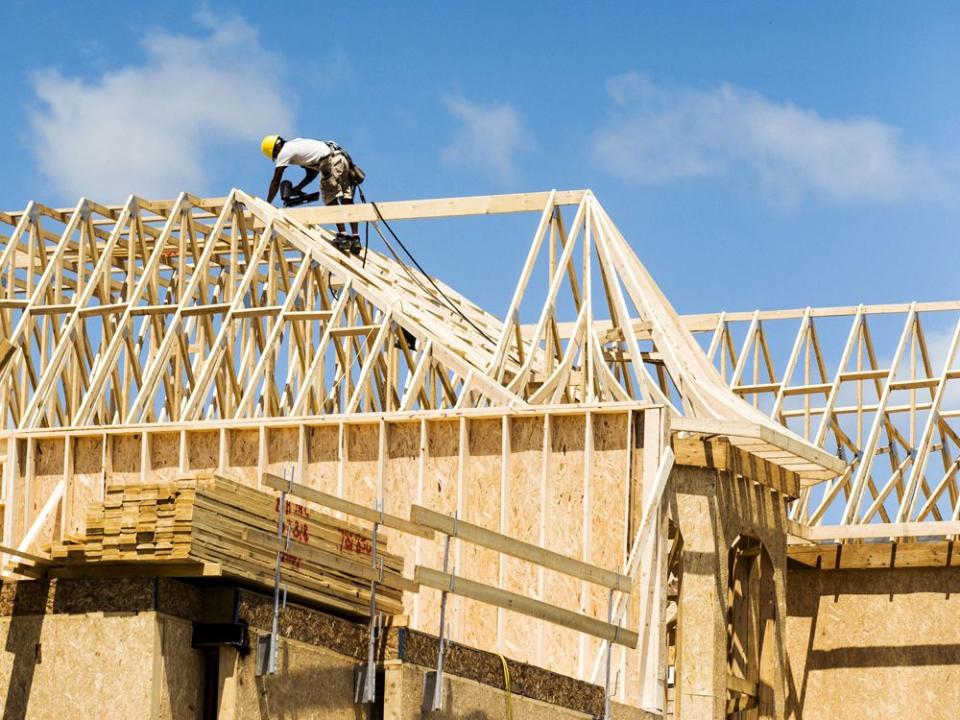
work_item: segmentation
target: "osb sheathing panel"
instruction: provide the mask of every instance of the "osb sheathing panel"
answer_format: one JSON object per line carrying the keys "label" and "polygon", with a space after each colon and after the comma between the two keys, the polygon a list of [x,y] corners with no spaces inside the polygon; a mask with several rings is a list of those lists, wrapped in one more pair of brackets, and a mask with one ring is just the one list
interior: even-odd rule
{"label": "osb sheathing panel", "polygon": [[[549,426],[551,452],[545,454],[547,474],[545,505],[543,509],[549,519],[544,528],[545,544],[555,550],[570,557],[582,558],[584,539],[584,495],[586,424],[583,417],[571,416],[560,416],[552,419]],[[570,648],[579,645],[579,633],[551,624],[544,624],[537,662],[558,672],[573,676],[577,674],[579,653],[571,653]],[[583,583],[562,573],[541,570],[543,577],[544,600],[551,604],[580,611],[580,600]]]}
{"label": "osb sheathing panel", "polygon": [[[150,476],[152,482],[170,482],[176,480],[180,474],[180,433],[155,433],[149,436],[151,470]],[[112,478],[108,481],[112,482]]]}
{"label": "osb sheathing panel", "polygon": [[134,578],[88,578],[16,581],[3,583],[0,587],[0,616],[23,615],[105,613],[125,613],[130,614],[154,610],[193,621],[199,620],[201,613],[201,598],[198,588],[165,578],[151,577]]}
{"label": "osb sheathing panel", "polygon": [[[422,505],[449,515],[457,511],[457,486],[459,455],[459,420],[439,422],[433,421],[426,423],[426,450],[423,461]],[[420,598],[418,612],[414,622],[417,627],[437,631],[440,605],[440,592],[424,588],[419,592]],[[443,542],[422,542],[418,562],[429,567],[443,568]],[[456,638],[462,631],[460,605],[455,598],[448,602],[448,631]],[[456,540],[452,544],[452,554],[456,554],[457,544]],[[457,573],[466,574],[466,568],[457,568]]]}
{"label": "osb sheathing panel", "polygon": [[[542,418],[522,418],[510,421],[510,449],[508,474],[509,498],[506,526],[503,531],[510,536],[526,542],[540,544],[541,490],[544,460],[544,422]],[[543,622],[510,612],[504,612],[504,641],[505,654],[524,662],[538,662],[537,651]],[[535,565],[504,556],[504,589],[533,597],[537,597],[539,574]]]}
{"label": "osb sheathing panel", "polygon": [[[448,674],[444,676],[444,704],[442,710],[429,715],[431,720],[545,720],[584,720],[595,717],[595,715],[557,706],[514,694],[509,697],[504,691],[475,681]],[[385,673],[385,698],[383,720],[421,720],[424,716],[421,711],[424,677],[427,669],[407,664],[389,666]],[[614,720],[653,720],[654,716],[636,708],[613,704],[611,716]]]}
{"label": "osb sheathing panel", "polygon": [[233,478],[255,488],[258,484],[258,460],[260,455],[259,442],[259,430],[232,430],[228,432],[226,472]]}
{"label": "osb sheathing panel", "polygon": [[71,510],[65,530],[66,534],[79,533],[85,531],[87,510],[92,502],[99,500],[101,496],[103,469],[103,439],[95,437],[78,437],[73,439],[73,481],[68,489],[71,505]]}
{"label": "osb sheathing panel", "polygon": [[[410,504],[420,503],[419,465],[421,434],[421,423],[386,424],[387,439],[386,446],[387,457],[384,468],[383,488],[384,512],[403,517],[408,516]],[[408,534],[387,530],[385,534],[391,551],[405,558],[408,568],[416,564],[421,540]],[[416,616],[418,594],[404,593],[405,612],[411,619]]]}
{"label": "osb sheathing panel", "polygon": [[112,437],[109,442],[111,450],[111,476],[115,482],[136,483],[141,481],[141,456],[142,434],[136,433],[129,435],[121,435]]}
{"label": "osb sheathing panel", "polygon": [[[79,501],[70,517],[83,517],[91,500],[100,494],[102,483],[174,480],[184,471],[222,471],[248,485],[259,486],[263,471],[294,473],[305,484],[372,507],[380,497],[387,512],[406,517],[413,503],[534,543],[612,570],[622,567],[626,554],[632,445],[630,411],[479,417],[465,415],[378,422],[336,422],[274,427],[156,429],[140,433],[73,438],[73,473],[69,496]],[[448,599],[447,631],[452,640],[499,650],[511,657],[580,676],[593,665],[600,643],[573,632],[458,597]],[[451,566],[457,574],[600,618],[607,617],[607,591],[455,539],[451,545]],[[64,476],[63,438],[35,440],[32,457],[36,503]],[[417,564],[442,568],[443,542],[418,539],[386,530],[389,550],[403,554],[408,575]],[[412,626],[434,633],[438,628],[440,592],[426,589],[406,599]],[[28,464],[23,456],[18,472],[24,478]],[[50,538],[51,527],[40,542]]]}
{"label": "osb sheathing panel", "polygon": [[[29,493],[27,518],[30,523],[38,516],[46,500],[63,477],[64,457],[64,439],[56,438],[28,443],[28,464],[32,463],[35,474]],[[60,512],[55,512],[48,517],[38,537],[43,538],[52,537],[60,527]]]}
{"label": "osb sheathing panel", "polygon": [[960,570],[949,568],[912,568],[822,571],[790,568],[787,574],[787,649],[789,664],[787,709],[789,718],[808,720],[843,720],[849,718],[908,718],[912,720],[952,720],[958,716],[960,695]]}
{"label": "osb sheathing panel", "polygon": [[[729,578],[728,557],[729,549],[741,533],[761,540],[772,563],[777,602],[777,618],[787,618],[784,588],[786,560],[785,499],[778,493],[743,478],[732,478],[729,474],[700,468],[676,466],[672,472],[667,501],[683,537],[683,578],[680,591],[677,687],[677,711],[680,719],[722,716],[726,693],[726,596]],[[785,623],[782,619],[776,626],[778,654],[784,661]],[[785,668],[781,666],[774,693],[782,710]]]}
{"label": "osb sheathing panel", "polygon": [[251,653],[237,659],[234,671],[236,705],[229,707],[220,706],[220,717],[236,720],[299,720],[305,718],[322,718],[326,720],[358,720],[372,717],[369,710],[365,710],[353,704],[353,669],[356,661],[330,651],[283,638],[280,644],[277,674],[258,678],[255,673],[255,654]]}
{"label": "osb sheathing panel", "polygon": [[303,477],[303,482],[309,486],[322,491],[335,494],[338,492],[338,475],[340,451],[339,447],[340,427],[336,425],[323,425],[306,429],[308,454],[307,467]]}
{"label": "osb sheathing panel", "polygon": [[347,426],[345,441],[347,453],[345,466],[344,489],[344,497],[367,507],[374,507],[378,493],[379,424],[375,424]]}
{"label": "osb sheathing panel", "polygon": [[193,623],[175,618],[157,616],[157,631],[159,635],[159,652],[155,649],[152,699],[153,709],[151,717],[156,720],[195,720],[202,702],[203,660],[202,653],[191,647]]}
{"label": "osb sheathing panel", "polygon": [[[590,457],[589,477],[584,492],[589,494],[590,513],[586,519],[588,531],[588,561],[600,567],[621,570],[624,563],[624,552],[627,547],[626,526],[627,501],[625,483],[630,457],[628,447],[629,416],[625,414],[594,414],[590,417],[593,451]],[[606,618],[610,592],[594,584],[585,584],[583,612],[595,617]],[[586,667],[590,669],[601,647],[601,641],[584,635],[581,641],[581,653]]]}
{"label": "osb sheathing panel", "polygon": [[215,431],[197,432],[188,434],[188,469],[196,469],[200,470],[218,467],[219,449],[219,439],[220,433]]}
{"label": "osb sheathing panel", "polygon": [[[366,625],[289,603],[281,614],[280,629],[284,638],[319,647],[357,661],[366,659],[367,653]],[[507,659],[513,694],[538,700],[555,706],[572,709],[596,716],[602,713],[603,695],[601,687],[578,680],[532,665]],[[438,650],[437,637],[403,627],[389,627],[379,638],[375,653],[378,661],[400,661],[423,667],[435,666]],[[497,654],[449,642],[445,647],[444,666],[447,673],[505,690],[503,662]],[[240,590],[236,605],[238,617],[247,622],[252,636],[269,629],[272,621],[272,599],[267,596]]]}
{"label": "osb sheathing panel", "polygon": [[199,653],[190,650],[191,623],[157,616],[155,612],[130,615],[79,614],[75,615],[31,615],[0,618],[0,696],[4,697],[4,717],[32,720],[61,720],[66,717],[118,717],[157,720],[194,720],[199,706],[201,673]]}
{"label": "osb sheathing panel", "polygon": [[267,430],[266,439],[267,449],[266,470],[280,476],[286,472],[288,477],[294,473],[297,467],[299,448],[298,428],[272,428]]}
{"label": "osb sheathing panel", "polygon": [[[463,472],[462,487],[463,498],[462,509],[464,520],[494,531],[499,531],[500,517],[500,495],[502,435],[502,423],[498,418],[467,423],[467,455],[469,460]],[[463,622],[460,641],[475,647],[491,647],[495,644],[498,613],[495,607],[468,600],[462,600]],[[476,545],[464,543],[460,545],[458,563],[462,567],[471,569],[471,578],[496,587],[499,581],[499,553]]]}

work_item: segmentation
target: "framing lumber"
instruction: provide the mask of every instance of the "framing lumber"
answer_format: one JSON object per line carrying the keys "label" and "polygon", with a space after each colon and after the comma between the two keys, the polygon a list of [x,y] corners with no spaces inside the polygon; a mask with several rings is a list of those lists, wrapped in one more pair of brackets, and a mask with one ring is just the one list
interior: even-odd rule
{"label": "framing lumber", "polygon": [[472,599],[546,621],[630,648],[636,648],[638,637],[637,633],[606,622],[521,595],[422,566],[417,566],[415,573],[415,581],[422,585]]}
{"label": "framing lumber", "polygon": [[373,222],[381,218],[387,220],[419,219],[533,212],[539,212],[551,206],[578,205],[587,191],[583,190],[555,191],[552,195],[548,192],[511,194],[422,200],[377,202],[376,209],[370,204],[287,209],[286,213],[305,225],[323,225],[348,222]]}
{"label": "framing lumber", "polygon": [[412,505],[410,512],[411,522],[443,533],[541,566],[553,570],[615,590],[629,594],[632,588],[632,581],[630,577],[551,551],[531,543],[527,543],[464,521],[447,516],[418,505]]}
{"label": "framing lumber", "polygon": [[433,540],[435,535],[432,529],[416,522],[375,510],[330,494],[319,491],[267,472],[262,483],[266,486],[308,500],[324,507],[407,533],[428,540]]}

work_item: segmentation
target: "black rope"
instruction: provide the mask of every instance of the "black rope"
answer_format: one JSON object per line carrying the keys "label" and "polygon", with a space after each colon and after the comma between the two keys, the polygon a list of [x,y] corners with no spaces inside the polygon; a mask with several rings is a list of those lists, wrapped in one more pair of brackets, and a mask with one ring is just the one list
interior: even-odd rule
{"label": "black rope", "polygon": [[[379,223],[383,224],[396,242],[414,265],[445,301],[448,307],[458,315],[489,342],[495,344],[494,340],[461,311],[457,306],[435,282],[404,244],[383,216],[375,202],[369,201],[377,216]],[[357,190],[363,203],[368,203],[361,188],[357,186]],[[392,253],[399,263],[405,267],[404,263],[390,247]],[[367,242],[369,239],[369,220],[366,224]],[[386,239],[380,234],[387,246]],[[364,263],[366,258],[365,254]]]}

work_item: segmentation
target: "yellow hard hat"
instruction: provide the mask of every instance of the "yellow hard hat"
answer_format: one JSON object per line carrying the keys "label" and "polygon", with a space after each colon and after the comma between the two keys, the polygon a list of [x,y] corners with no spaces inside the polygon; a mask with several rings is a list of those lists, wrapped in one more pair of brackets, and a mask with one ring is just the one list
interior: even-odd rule
{"label": "yellow hard hat", "polygon": [[274,149],[281,136],[275,134],[264,136],[261,142],[261,149],[263,153],[267,158],[272,160]]}

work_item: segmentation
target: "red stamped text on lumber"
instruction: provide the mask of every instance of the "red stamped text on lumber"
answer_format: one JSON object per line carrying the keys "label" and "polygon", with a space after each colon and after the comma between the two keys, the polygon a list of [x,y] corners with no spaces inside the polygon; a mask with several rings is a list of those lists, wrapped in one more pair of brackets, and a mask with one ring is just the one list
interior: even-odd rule
{"label": "red stamped text on lumber", "polygon": [[368,555],[372,554],[372,544],[371,540],[345,529],[339,529],[341,538],[340,549],[342,551],[354,552],[360,554]]}
{"label": "red stamped text on lumber", "polygon": [[309,527],[306,523],[295,520],[287,520],[287,532],[294,540],[303,543],[309,543],[310,538]]}
{"label": "red stamped text on lumber", "polygon": [[[310,517],[309,508],[304,505],[292,502],[288,500],[285,503],[285,514],[287,517],[294,516],[306,518]],[[275,511],[279,512],[280,506],[280,499],[278,496],[275,501]]]}
{"label": "red stamped text on lumber", "polygon": [[281,563],[291,566],[298,570],[301,568],[301,558],[286,552],[281,552],[280,557]]}

